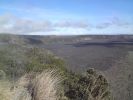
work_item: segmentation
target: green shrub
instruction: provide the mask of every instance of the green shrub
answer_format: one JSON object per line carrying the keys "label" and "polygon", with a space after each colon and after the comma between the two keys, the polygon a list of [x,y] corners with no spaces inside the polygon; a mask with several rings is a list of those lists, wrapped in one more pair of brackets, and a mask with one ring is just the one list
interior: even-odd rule
{"label": "green shrub", "polygon": [[28,60],[26,64],[26,68],[25,70],[29,72],[32,71],[39,72],[44,70],[45,69],[49,69],[49,68],[53,69],[57,69],[62,71],[66,70],[65,68],[65,64],[63,60],[46,51],[42,49],[37,48],[34,48],[30,49],[27,53]]}
{"label": "green shrub", "polygon": [[[67,69],[65,69],[65,64],[63,60],[59,58],[45,50],[44,49],[32,47],[33,48],[22,48],[22,49],[22,50],[20,50],[19,49],[21,49],[21,48],[17,49],[16,48],[12,47],[11,50],[0,49],[0,70],[3,70],[9,79],[14,80],[15,80],[20,77],[26,73],[31,72],[41,72],[46,69],[51,69],[49,68],[54,69],[52,68],[59,70],[61,71],[59,72],[63,72]],[[15,51],[13,50],[15,49]],[[19,50],[19,51],[18,53],[18,51]]]}
{"label": "green shrub", "polygon": [[91,69],[89,69],[86,73],[86,75],[80,75],[72,74],[74,73],[69,74],[68,79],[67,78],[64,82],[64,88],[65,86],[64,92],[65,96],[69,99],[67,100],[110,100],[110,96],[109,85],[107,81],[103,75],[99,75],[95,70]]}

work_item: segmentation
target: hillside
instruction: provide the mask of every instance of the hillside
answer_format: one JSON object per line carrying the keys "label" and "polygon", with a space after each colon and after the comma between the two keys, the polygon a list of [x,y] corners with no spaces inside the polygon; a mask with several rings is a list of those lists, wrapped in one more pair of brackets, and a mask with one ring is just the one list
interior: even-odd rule
{"label": "hillside", "polygon": [[[133,80],[133,65],[132,61],[133,57],[133,36],[131,35],[103,35],[71,36],[42,36],[12,35],[7,35],[1,34],[0,37],[0,66],[7,65],[5,65],[5,62],[9,62],[7,60],[14,59],[17,63],[19,66],[19,68],[14,69],[17,70],[20,75],[23,73],[24,61],[26,65],[28,61],[33,60],[37,60],[37,63],[31,63],[37,65],[38,64],[38,60],[33,57],[29,59],[27,54],[27,50],[29,55],[30,53],[31,48],[37,47],[38,48],[47,54],[50,50],[50,54],[54,55],[55,57],[53,64],[59,63],[61,67],[63,65],[55,58],[60,58],[65,61],[65,67],[69,70],[73,72],[80,73],[80,74],[84,73],[87,69],[91,68],[95,68],[98,72],[104,74],[104,75],[111,84],[110,85],[115,100],[131,100],[132,97],[133,99],[133,90],[132,86]],[[4,66],[4,70],[8,72],[8,71]],[[51,59],[51,55],[47,60]],[[4,57],[6,60],[3,59]]]}

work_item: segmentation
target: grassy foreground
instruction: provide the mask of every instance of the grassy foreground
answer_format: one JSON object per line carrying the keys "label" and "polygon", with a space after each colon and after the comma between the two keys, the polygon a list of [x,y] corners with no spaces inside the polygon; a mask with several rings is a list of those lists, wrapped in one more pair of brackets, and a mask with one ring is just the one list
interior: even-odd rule
{"label": "grassy foreground", "polygon": [[55,73],[55,71],[45,71],[39,74],[32,74],[34,73],[27,74],[22,77],[14,84],[10,84],[10,82],[6,80],[1,80],[0,83],[0,100],[58,100],[58,95],[57,91],[59,87],[60,80]]}
{"label": "grassy foreground", "polygon": [[54,70],[46,70],[40,73],[34,73],[34,72],[26,74],[20,78],[13,84],[12,84],[8,81],[5,79],[1,79],[0,82],[0,100],[111,100],[109,88],[109,84],[105,78],[101,75],[99,75],[92,69],[91,69],[87,71],[86,75],[82,76],[77,75],[73,74],[67,74],[70,76],[66,76],[65,79],[62,79],[60,75]]}
{"label": "grassy foreground", "polygon": [[63,60],[51,53],[45,50],[38,48],[30,47],[32,48],[25,47],[18,45],[13,45],[7,44],[7,46],[3,46],[0,50],[0,100],[109,100],[111,99],[110,95],[111,95],[108,82],[103,75],[99,74],[98,72],[93,69],[90,69],[85,72],[87,73],[80,74],[76,74],[71,72],[67,70],[65,66],[66,66]]}

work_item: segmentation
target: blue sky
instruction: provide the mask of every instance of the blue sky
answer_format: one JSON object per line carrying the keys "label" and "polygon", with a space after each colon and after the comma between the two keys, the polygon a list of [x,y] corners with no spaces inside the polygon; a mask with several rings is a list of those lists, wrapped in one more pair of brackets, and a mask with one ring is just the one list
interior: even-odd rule
{"label": "blue sky", "polygon": [[133,34],[133,0],[1,0],[0,3],[0,28],[1,26],[0,32],[3,33],[23,34],[46,35],[71,35],[92,34]]}

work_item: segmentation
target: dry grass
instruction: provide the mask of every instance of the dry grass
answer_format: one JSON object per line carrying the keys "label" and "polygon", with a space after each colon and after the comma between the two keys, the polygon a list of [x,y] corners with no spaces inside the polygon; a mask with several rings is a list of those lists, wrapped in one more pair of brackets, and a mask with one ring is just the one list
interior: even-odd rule
{"label": "dry grass", "polygon": [[10,100],[31,100],[31,96],[29,92],[28,92],[26,88],[22,87],[16,87],[18,88],[14,89],[12,99]]}
{"label": "dry grass", "polygon": [[57,71],[54,70],[50,71],[52,70],[47,70],[39,74],[35,74],[33,73],[27,74],[22,77],[17,81],[19,82],[16,82],[15,87],[12,88],[12,86],[9,82],[4,80],[5,81],[0,81],[0,100],[58,100],[58,94],[57,92],[59,88],[59,84],[61,81],[58,74],[57,75]]}
{"label": "dry grass", "polygon": [[0,100],[10,100],[10,99],[12,96],[12,92],[10,90],[10,83],[8,81],[4,80],[5,81],[1,80],[0,81]]}
{"label": "dry grass", "polygon": [[5,80],[0,80],[0,100],[31,100],[31,96],[30,95],[26,89],[27,88],[25,88],[21,86],[17,86],[13,88],[13,86],[9,81]]}
{"label": "dry grass", "polygon": [[58,93],[57,92],[59,88],[59,84],[61,81],[58,75],[57,76],[57,72],[53,70],[52,71],[48,70],[47,70],[42,73],[36,76],[34,80],[33,81],[33,100],[58,100],[58,95],[57,95]]}

